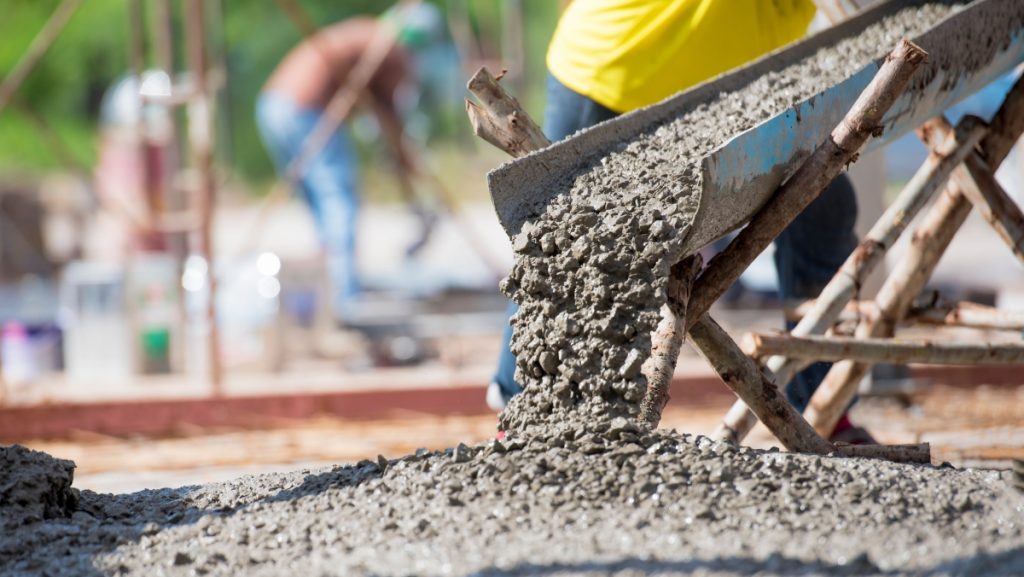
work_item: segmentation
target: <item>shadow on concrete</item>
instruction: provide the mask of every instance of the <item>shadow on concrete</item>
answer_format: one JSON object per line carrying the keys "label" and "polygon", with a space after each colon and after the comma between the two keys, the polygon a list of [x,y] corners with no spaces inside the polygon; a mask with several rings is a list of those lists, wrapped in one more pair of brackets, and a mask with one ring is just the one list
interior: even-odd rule
{"label": "shadow on concrete", "polygon": [[659,560],[631,557],[618,560],[544,564],[524,563],[507,569],[487,568],[467,574],[464,577],[529,577],[564,576],[611,577],[617,575],[657,575],[661,577],[709,574],[776,576],[781,577],[817,575],[859,577],[864,576],[886,576],[913,575],[921,577],[985,575],[995,577],[1017,577],[1024,574],[1024,546],[995,554],[982,553],[953,559],[919,571],[882,571],[864,554],[842,565],[818,561],[806,561],[775,554],[763,559],[728,557],[707,559]]}
{"label": "shadow on concrete", "polygon": [[[302,483],[237,505],[234,497],[226,497],[207,491],[211,487],[195,485],[114,495],[82,491],[76,508],[70,517],[50,519],[22,526],[8,534],[0,535],[0,575],[20,575],[64,574],[90,577],[138,571],[138,567],[108,567],[102,570],[96,566],[98,558],[111,553],[122,546],[141,541],[144,537],[170,529],[198,523],[206,516],[228,517],[240,514],[260,503],[289,501],[321,493],[331,488],[354,487],[381,476],[382,470],[375,462],[364,461],[355,465],[338,467],[306,475]],[[188,565],[195,551],[184,550],[158,562]]]}

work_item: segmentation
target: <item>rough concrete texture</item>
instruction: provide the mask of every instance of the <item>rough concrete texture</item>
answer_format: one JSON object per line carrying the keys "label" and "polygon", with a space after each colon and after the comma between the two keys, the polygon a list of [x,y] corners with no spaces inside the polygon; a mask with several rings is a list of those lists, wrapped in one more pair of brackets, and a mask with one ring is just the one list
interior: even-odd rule
{"label": "rough concrete texture", "polygon": [[[17,529],[0,532],[0,575],[420,575],[424,576],[589,575],[1024,575],[1024,499],[997,473],[757,451],[636,425],[637,404],[645,385],[639,372],[650,351],[650,334],[665,296],[665,278],[694,215],[696,158],[724,138],[821,87],[944,15],[946,8],[931,6],[901,13],[866,34],[712,102],[613,152],[574,178],[574,194],[557,198],[515,238],[517,264],[505,288],[523,304],[514,345],[527,389],[501,419],[511,435],[506,440],[322,470],[242,478],[229,483],[112,496],[84,491],[71,517],[19,516]],[[1,502],[0,515],[21,514],[19,509]]]}
{"label": "rough concrete texture", "polygon": [[517,356],[517,379],[524,387],[524,393],[514,398],[500,420],[503,429],[525,432],[535,427],[568,426],[618,417],[636,418],[647,381],[641,368],[651,355],[651,336],[666,300],[666,287],[670,267],[680,259],[684,240],[699,205],[701,159],[728,139],[844,79],[886,53],[901,38],[919,35],[955,9],[948,4],[930,4],[901,10],[868,27],[861,34],[845,39],[782,70],[761,76],[738,91],[724,93],[609,152],[567,179],[566,191],[545,203],[514,237],[515,265],[501,288],[521,306],[513,320],[512,350]]}
{"label": "rough concrete texture", "polygon": [[243,478],[229,483],[118,495],[82,494],[79,510],[69,519],[41,521],[0,535],[0,575],[336,575],[340,576],[673,575],[1024,575],[1024,499],[999,474],[758,451],[664,431],[644,431],[621,418],[587,433],[567,432],[551,437],[513,438],[489,443],[317,471]]}
{"label": "rough concrete texture", "polygon": [[34,451],[18,445],[0,447],[0,532],[16,531],[21,526],[43,520],[71,515],[77,504],[77,492],[71,488],[75,466],[73,462],[54,458],[42,452]]}

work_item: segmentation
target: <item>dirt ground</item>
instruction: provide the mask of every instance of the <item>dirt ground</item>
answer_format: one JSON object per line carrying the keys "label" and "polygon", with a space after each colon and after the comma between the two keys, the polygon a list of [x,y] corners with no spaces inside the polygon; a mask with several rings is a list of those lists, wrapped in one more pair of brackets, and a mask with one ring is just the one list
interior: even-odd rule
{"label": "dirt ground", "polygon": [[[277,426],[257,429],[209,429],[182,427],[176,435],[162,438],[124,438],[82,433],[61,441],[24,441],[28,447],[76,462],[75,487],[101,492],[124,492],[225,481],[247,474],[285,472],[302,468],[414,453],[417,448],[440,450],[462,443],[472,444],[486,441],[495,435],[496,416],[443,417],[407,412],[387,420],[345,421],[327,417],[297,422],[278,422]],[[963,466],[1006,469],[1010,458],[1024,458],[1024,387],[979,387],[973,388],[934,386],[895,395],[865,397],[856,408],[855,419],[870,429],[881,441],[891,443],[931,442],[934,460]],[[669,406],[663,418],[663,427],[693,434],[710,434],[728,407],[724,402],[703,402],[698,406]],[[759,426],[747,440],[750,445],[761,449],[776,446],[769,434]]]}

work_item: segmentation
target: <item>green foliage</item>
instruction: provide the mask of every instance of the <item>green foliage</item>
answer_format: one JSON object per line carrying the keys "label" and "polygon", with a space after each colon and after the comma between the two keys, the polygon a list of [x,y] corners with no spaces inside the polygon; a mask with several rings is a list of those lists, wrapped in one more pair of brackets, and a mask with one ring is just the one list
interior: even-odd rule
{"label": "green foliage", "polygon": [[[85,163],[95,159],[95,149],[90,143],[89,127],[93,125],[103,92],[113,79],[125,71],[127,58],[127,18],[124,12],[124,0],[86,0],[72,17],[64,30],[18,92],[16,97],[37,112],[66,142]],[[0,19],[0,74],[6,76],[22,56],[35,36],[59,4],[59,0],[2,0],[4,17]],[[29,172],[60,166],[59,160],[33,125],[18,112],[10,108],[0,114],[0,167],[7,169],[12,167]]]}
{"label": "green foliage", "polygon": [[[59,135],[83,163],[95,162],[95,131],[102,94],[119,77],[128,72],[128,0],[84,0],[66,28],[18,92],[18,98],[29,104]],[[261,144],[254,121],[254,104],[260,88],[282,57],[301,39],[301,34],[278,8],[275,0],[222,0],[224,19],[222,30],[210,29],[214,49],[223,45],[228,73],[227,89],[221,100],[218,155],[237,174],[252,181],[271,178],[273,169]],[[523,98],[530,113],[539,119],[543,108],[544,54],[557,17],[558,3],[551,0],[523,0],[526,86]],[[10,108],[0,113],[0,170],[43,171],[63,165],[35,126],[17,110]],[[0,0],[0,76],[8,75],[58,5],[60,0]],[[466,9],[476,34],[497,49],[503,28],[504,3],[491,0],[434,0],[443,11],[458,1]],[[296,0],[317,25],[324,25],[358,14],[378,14],[393,3],[380,0]],[[457,101],[453,109],[435,113],[436,130],[443,139],[465,134],[464,116]],[[185,45],[180,0],[173,0],[179,69],[184,68]],[[152,16],[152,0],[142,0],[147,24]],[[153,54],[147,54],[147,63],[154,64]]]}

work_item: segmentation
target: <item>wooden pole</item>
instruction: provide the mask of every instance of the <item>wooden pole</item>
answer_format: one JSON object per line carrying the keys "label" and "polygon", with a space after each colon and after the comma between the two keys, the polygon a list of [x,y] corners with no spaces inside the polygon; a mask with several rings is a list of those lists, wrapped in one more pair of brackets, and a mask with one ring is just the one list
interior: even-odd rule
{"label": "wooden pole", "polygon": [[[863,283],[884,261],[885,254],[895,243],[918,213],[947,181],[951,173],[974,148],[985,134],[985,124],[977,118],[966,117],[956,131],[950,131],[936,151],[930,154],[924,163],[825,287],[811,309],[790,333],[795,336],[820,335],[832,326],[846,305],[857,296]],[[723,425],[716,430],[716,434],[742,439],[756,423],[754,416],[738,401],[726,415]],[[806,364],[806,359],[778,356],[768,359],[767,366],[775,382],[784,387]]]}
{"label": "wooden pole", "polygon": [[[975,303],[963,301],[949,303],[939,302],[922,305],[914,304],[903,321],[907,324],[922,324],[981,329],[1017,331],[1024,330],[1024,311],[1010,310],[1003,310]],[[878,308],[873,301],[851,301],[835,320],[839,322],[848,321],[858,322],[878,315]],[[798,322],[814,305],[815,301],[811,300],[787,312],[787,320]]]}
{"label": "wooden pole", "polygon": [[739,277],[749,265],[828,185],[846,166],[852,162],[869,137],[881,135],[881,119],[905,88],[913,74],[928,56],[921,48],[904,39],[898,46],[890,53],[869,86],[865,89],[842,121],[788,181],[784,183],[729,245],[711,260],[706,270],[698,278],[693,289],[687,325],[694,324]]}
{"label": "wooden pole", "polygon": [[726,385],[750,406],[753,412],[789,451],[819,454],[827,454],[836,450],[830,443],[818,435],[782,394],[780,390],[757,366],[710,316],[704,315],[689,332],[693,344],[715,370]]}
{"label": "wooden pole", "polygon": [[515,98],[508,94],[498,82],[501,76],[496,78],[485,68],[480,68],[468,82],[467,88],[479,101],[479,106],[468,99],[465,100],[466,109],[473,127],[474,134],[514,157],[522,156],[530,152],[547,147],[550,143],[539,126],[530,117]]}
{"label": "wooden pole", "polygon": [[[864,338],[891,335],[897,322],[906,315],[916,295],[920,293],[955,234],[966,220],[972,205],[956,182],[951,182],[916,229],[907,252],[880,290],[876,298],[879,314],[874,318],[858,325],[856,336]],[[818,431],[831,431],[856,392],[857,385],[871,367],[867,364],[850,361],[843,361],[834,365],[813,396],[804,414]],[[985,161],[989,171],[994,171],[1005,158],[1024,130],[1024,76],[1017,81],[992,121],[988,132],[980,144],[980,155]],[[928,147],[934,148],[942,131],[940,123],[933,122],[920,133]]]}
{"label": "wooden pole", "polygon": [[807,336],[796,336],[785,334],[750,333],[744,338],[743,349],[749,355],[758,358],[775,355],[831,362],[847,359],[877,364],[884,363],[907,364],[907,363],[968,365],[979,364],[1011,364],[1024,363],[1024,344],[1006,344],[947,342],[938,342],[926,340],[906,341],[883,338],[866,338]]}
{"label": "wooden pole", "polygon": [[674,266],[671,271],[667,288],[668,301],[662,310],[662,318],[652,338],[652,355],[644,364],[641,371],[647,379],[647,389],[641,405],[642,419],[652,428],[657,428],[664,408],[669,400],[669,389],[682,344],[685,339],[685,327],[686,309],[693,280],[703,265],[701,257],[697,254],[682,261]]}
{"label": "wooden pole", "polygon": [[997,181],[992,171],[988,170],[980,158],[974,155],[965,160],[964,166],[970,178],[964,178],[962,172],[954,175],[961,189],[981,215],[992,227],[1019,260],[1024,262],[1024,214],[1016,203],[1009,196]]}
{"label": "wooden pole", "polygon": [[881,459],[890,461],[908,463],[931,464],[930,443],[895,445],[853,445],[836,443],[836,451],[845,457]]}
{"label": "wooden pole", "polygon": [[215,254],[212,229],[215,204],[215,180],[213,174],[213,154],[212,105],[207,83],[208,63],[206,48],[206,30],[203,0],[188,0],[186,7],[188,50],[188,59],[195,87],[188,110],[190,142],[194,165],[198,178],[198,191],[200,224],[198,232],[198,252],[207,264],[206,278],[208,293],[205,315],[208,328],[207,352],[209,365],[209,378],[213,396],[223,396],[223,373],[221,364],[219,326],[217,316],[217,281],[215,273]]}
{"label": "wooden pole", "polygon": [[[1015,202],[1007,194],[996,180],[992,169],[988,167],[979,154],[967,155],[963,163],[951,176],[962,192],[1018,258],[1024,260],[1024,214]],[[952,130],[946,118],[940,117],[934,121],[932,129],[939,138],[946,137]]]}
{"label": "wooden pole", "polygon": [[[0,83],[0,112],[10,103],[12,97],[48,50],[81,4],[81,0],[63,0],[34,39],[25,53],[12,70]],[[7,10],[14,9],[8,5]]]}

